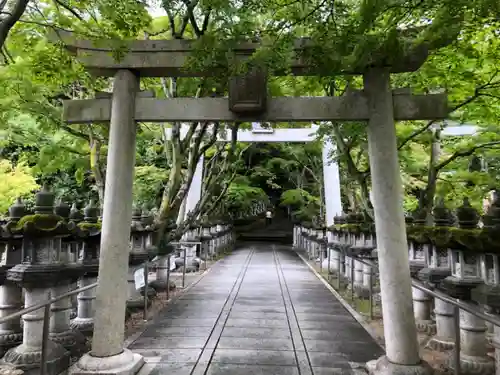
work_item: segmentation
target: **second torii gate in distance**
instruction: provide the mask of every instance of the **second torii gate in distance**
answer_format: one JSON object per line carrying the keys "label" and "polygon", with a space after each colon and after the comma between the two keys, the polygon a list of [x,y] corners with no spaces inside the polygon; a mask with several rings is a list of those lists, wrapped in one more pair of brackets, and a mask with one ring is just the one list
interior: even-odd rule
{"label": "second torii gate in distance", "polygon": [[[311,128],[280,128],[274,129],[261,127],[259,123],[252,123],[252,129],[238,130],[237,138],[238,142],[259,143],[285,142],[304,143],[311,142],[316,140],[317,125],[312,125]],[[325,219],[328,226],[333,225],[333,217],[342,213],[339,170],[337,162],[330,160],[330,154],[334,149],[334,145],[326,138],[323,142],[322,154],[323,168],[323,183],[325,206]],[[202,155],[199,161],[188,192],[186,197],[185,216],[196,207],[201,198],[203,183],[203,169],[204,159]],[[226,142],[230,142],[230,135],[220,135],[217,141]],[[181,135],[183,138],[188,131],[188,126],[181,126]],[[171,138],[172,129],[166,128],[166,135],[167,139]]]}

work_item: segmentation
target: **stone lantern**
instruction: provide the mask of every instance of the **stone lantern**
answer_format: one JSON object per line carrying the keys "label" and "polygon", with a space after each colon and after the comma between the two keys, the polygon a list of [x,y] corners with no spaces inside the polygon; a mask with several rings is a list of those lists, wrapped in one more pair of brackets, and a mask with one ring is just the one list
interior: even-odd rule
{"label": "stone lantern", "polygon": [[211,250],[210,253],[213,256],[218,256],[218,250],[219,252],[218,243],[218,234],[216,225],[213,223],[211,223],[209,232],[211,236],[210,247]]}
{"label": "stone lantern", "polygon": [[189,225],[187,232],[183,235],[182,240],[185,243],[181,245],[181,250],[185,252],[185,257],[183,254],[180,259],[176,260],[176,265],[180,266],[185,267],[186,272],[190,272],[195,271],[199,268],[200,264],[199,260],[196,259],[197,251],[197,245],[194,243],[199,241],[199,237],[196,232],[198,228],[194,225]]}
{"label": "stone lantern", "polygon": [[[72,310],[72,306],[71,297],[67,297],[51,304],[51,314],[49,338],[53,341],[65,347],[75,357],[82,355],[86,350],[86,341],[84,335],[77,330],[72,329],[70,325],[70,318]],[[70,232],[65,236],[61,238],[61,249],[59,257],[59,261],[64,265],[59,282],[51,290],[53,299],[54,298],[67,293],[75,289],[76,283],[83,273],[83,269],[77,262],[70,262],[70,256],[71,244],[77,241],[74,239],[78,236],[79,228],[72,222],[68,222],[70,214],[70,206],[61,201],[54,207],[54,213],[65,220],[71,228]]]}
{"label": "stone lantern", "polygon": [[[54,196],[45,185],[35,196],[35,214],[23,217],[12,230],[23,234],[23,263],[18,264],[9,270],[7,274],[7,279],[18,284],[24,289],[25,297],[25,307],[46,302],[51,296],[51,289],[57,286],[65,278],[64,271],[65,265],[60,261],[61,237],[68,235],[73,228],[73,224],[68,222],[53,213]],[[23,315],[23,343],[7,352],[2,361],[26,372],[36,372],[40,368],[42,345],[44,309],[40,309],[33,312]],[[59,374],[69,367],[70,353],[61,345],[48,339],[47,344],[47,374]]]}
{"label": "stone lantern", "polygon": [[[486,306],[489,315],[500,315],[500,266],[498,254],[485,253],[482,257],[482,273],[484,284],[482,284],[471,291],[471,299],[482,306]],[[499,247],[500,241],[499,235],[500,227],[500,201],[497,193],[495,199],[483,219],[484,226],[482,235],[484,244],[488,248],[494,249]],[[497,372],[500,367],[500,327],[493,326],[491,336],[491,343],[495,349],[495,358]]]}
{"label": "stone lantern", "polygon": [[[0,316],[6,316],[22,309],[22,289],[16,284],[6,279],[8,269],[21,262],[22,233],[18,233],[15,229],[19,221],[24,216],[26,211],[21,199],[17,199],[15,203],[9,208],[9,216],[8,220],[4,225],[0,226],[0,235],[4,249],[1,254],[2,260],[0,266]],[[22,329],[20,323],[20,319],[13,319],[4,323],[0,324],[0,356],[3,356],[7,350],[22,343]],[[9,229],[14,228],[14,233]]]}
{"label": "stone lantern", "polygon": [[[75,254],[79,243],[75,240],[75,236],[69,235],[62,238],[62,244],[60,258],[61,262],[66,263],[72,263],[77,262],[75,258],[73,262],[71,259],[73,254]],[[71,207],[61,199],[57,203],[54,208],[54,214],[68,220],[71,212]]]}
{"label": "stone lantern", "polygon": [[[427,236],[413,236],[411,232],[416,232],[425,228],[426,214],[422,210],[418,209],[413,212],[411,217],[406,217],[407,228],[407,232],[409,236],[408,245],[410,273],[412,277],[418,278],[420,271],[429,265],[433,248]],[[412,287],[412,296],[415,320],[417,331],[431,335],[435,334],[435,325],[431,318],[432,302],[432,298],[420,289]]]}
{"label": "stone lantern", "polygon": [[142,210],[142,216],[141,218],[145,233],[145,246],[149,253],[153,255],[156,249],[154,242],[154,235],[156,228],[153,211],[149,212],[145,206],[144,206]]}
{"label": "stone lantern", "polygon": [[[483,320],[463,310],[460,310],[460,366],[462,371],[466,373],[475,373],[487,375],[495,373],[495,364],[493,359],[487,355],[486,340],[486,326]],[[480,271],[480,256],[476,253],[482,249],[469,248],[457,243],[452,251],[452,275],[444,279],[441,283],[440,288],[452,297],[465,301],[471,301],[471,290],[482,283]],[[474,231],[479,220],[477,213],[470,205],[468,199],[464,199],[463,205],[458,209],[457,214],[463,240],[468,241],[476,237]],[[450,367],[454,367],[454,356],[452,352],[449,363]],[[467,235],[466,230],[472,231]]]}
{"label": "stone lantern", "polygon": [[308,229],[309,230],[307,222],[303,222],[301,228],[301,240],[300,244],[301,250],[307,251],[308,242],[307,244]]}
{"label": "stone lantern", "polygon": [[[79,258],[81,250],[83,246],[82,239],[81,230],[77,230],[70,238],[68,242],[70,263],[75,264],[79,262]],[[77,208],[76,204],[75,203],[71,206],[68,220],[72,222],[77,226],[81,222],[84,220],[84,216]],[[77,315],[78,296],[74,294],[71,298],[73,308],[71,316],[72,319],[76,317]],[[75,290],[78,286],[78,283],[75,284]]]}
{"label": "stone lantern", "polygon": [[[170,281],[170,287],[167,283],[169,272],[175,267],[173,262],[171,260],[171,254],[173,254],[175,250],[174,246],[173,246],[164,239],[170,237],[166,234],[159,243],[157,247],[156,272],[156,279],[151,285],[158,291],[162,291],[168,288],[172,289],[176,287],[174,282]],[[166,225],[166,231],[171,233],[176,230],[177,226],[175,222],[171,222]]]}
{"label": "stone lantern", "polygon": [[[367,220],[368,228],[361,227],[352,235],[353,243],[346,251],[351,255],[354,262],[354,277],[353,284],[355,293],[361,298],[366,299],[370,298],[370,289],[372,286],[372,268],[374,259],[375,241],[371,234],[371,220]],[[362,216],[358,214],[355,220],[359,225],[362,221]],[[363,262],[356,259],[357,258],[362,258]]]}
{"label": "stone lantern", "polygon": [[[335,227],[331,227],[328,231],[328,247],[330,262],[330,272],[334,275],[340,274],[339,266],[343,263],[343,259],[339,258],[344,256],[343,255],[340,250],[340,244],[341,246],[340,237],[340,233]],[[334,216],[334,225],[337,225],[339,216]]]}
{"label": "stone lantern", "polygon": [[[426,283],[431,287],[434,287],[447,277],[451,275],[450,254],[446,237],[442,243],[440,238],[433,238],[432,246],[426,247],[426,267],[419,271],[418,278]],[[435,350],[445,351],[454,348],[455,328],[453,316],[454,312],[454,306],[435,297],[434,301],[436,320],[436,335],[429,341],[428,345]],[[445,207],[442,199],[439,199],[433,211],[435,227],[440,228],[451,227],[454,222],[454,218],[450,210]]]}
{"label": "stone lantern", "polygon": [[[431,246],[426,246],[425,251],[426,267],[421,270],[418,274],[419,279],[432,285],[437,284],[446,277],[451,275],[450,251],[445,242],[444,246],[439,242],[434,241]],[[450,210],[444,207],[444,202],[439,199],[437,204],[433,211],[435,227],[447,228],[452,226],[454,222],[453,216]]]}
{"label": "stone lantern", "polygon": [[[409,256],[410,272],[412,277],[416,277],[419,271],[424,268],[426,264],[425,257],[424,244],[414,239],[410,235],[408,239],[408,252]],[[406,216],[405,220],[407,228],[407,234],[411,233],[412,229],[417,229],[422,228],[425,224],[425,219],[421,221],[418,215],[418,211],[412,216]]]}
{"label": "stone lantern", "polygon": [[144,304],[144,300],[141,294],[140,290],[136,289],[134,274],[137,269],[150,258],[145,245],[146,240],[144,228],[142,221],[142,212],[140,208],[134,208],[132,215],[131,232],[131,248],[129,254],[129,262],[128,285],[129,294],[127,302],[127,307],[133,309],[143,308]]}
{"label": "stone lantern", "polygon": [[[101,225],[98,221],[99,209],[93,205],[92,201],[84,208],[84,216],[74,205],[71,211],[70,218],[79,227],[79,235],[82,239],[82,246],[78,255],[78,262],[82,268],[82,275],[78,281],[78,287],[81,288],[96,283],[98,277]],[[86,336],[91,336],[93,332],[95,309],[94,304],[95,298],[95,288],[78,293],[77,297],[78,305],[76,318],[71,321],[71,328],[79,331]]]}
{"label": "stone lantern", "polygon": [[224,235],[223,224],[221,220],[219,219],[217,219],[214,223],[216,227],[217,237],[216,243],[217,243],[218,252],[220,252],[224,251]]}
{"label": "stone lantern", "polygon": [[[451,251],[451,275],[445,278],[441,283],[440,288],[454,298],[470,301],[470,293],[473,288],[483,283],[481,275],[481,265],[479,253],[482,249],[468,249],[455,243],[455,247]],[[472,230],[476,229],[479,220],[479,216],[475,210],[470,206],[469,200],[465,198],[462,206],[457,211],[459,228],[462,230]]]}
{"label": "stone lantern", "polygon": [[309,255],[309,259],[317,260],[319,254],[318,247],[318,238],[319,232],[318,227],[314,224],[310,227],[310,232],[308,237],[309,243],[309,247],[308,251]]}

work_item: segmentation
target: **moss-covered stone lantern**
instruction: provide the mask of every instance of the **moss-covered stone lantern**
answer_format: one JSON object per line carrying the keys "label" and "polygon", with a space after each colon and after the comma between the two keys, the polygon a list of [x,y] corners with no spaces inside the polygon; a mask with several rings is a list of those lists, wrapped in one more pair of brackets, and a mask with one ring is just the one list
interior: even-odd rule
{"label": "moss-covered stone lantern", "polygon": [[[452,297],[467,301],[472,299],[472,290],[483,283],[481,276],[480,257],[478,253],[482,249],[480,245],[478,249],[471,245],[476,241],[470,241],[476,238],[476,230],[479,217],[477,213],[470,205],[468,199],[464,199],[463,205],[458,209],[457,213],[459,224],[459,231],[455,237],[454,246],[452,253],[452,275],[443,280],[440,287]],[[464,373],[495,374],[495,361],[487,355],[486,336],[487,329],[484,320],[461,309],[460,314],[460,336],[461,340],[460,351],[460,368]],[[455,366],[453,352],[448,360],[451,368]]]}
{"label": "moss-covered stone lantern", "polygon": [[[451,251],[451,275],[445,278],[442,282],[440,288],[454,298],[458,298],[464,300],[470,300],[470,295],[471,289],[477,286],[483,282],[481,276],[481,267],[480,256],[477,251],[482,249],[470,249],[460,244],[453,241]],[[465,198],[461,207],[457,210],[457,214],[459,229],[465,231],[470,231],[476,229],[479,221],[479,216],[474,208],[470,206],[469,200]]]}
{"label": "moss-covered stone lantern", "polygon": [[[433,210],[434,222],[434,227],[424,227],[429,230],[425,234],[426,238],[425,241],[429,241],[430,245],[425,247],[426,259],[426,267],[419,271],[418,277],[432,288],[439,285],[442,280],[451,275],[449,240],[447,234],[454,221],[453,215],[449,209],[445,207],[443,199],[438,199],[436,205]],[[455,329],[453,317],[454,306],[435,297],[434,302],[434,307],[436,326],[436,335],[429,340],[428,346],[435,350],[443,351],[451,349],[454,345],[455,333]],[[414,294],[414,307],[417,300]],[[426,305],[422,302],[422,306]]]}
{"label": "moss-covered stone lantern", "polygon": [[[35,196],[35,213],[21,218],[12,230],[23,234],[23,262],[10,269],[7,274],[7,279],[17,283],[24,289],[26,307],[47,301],[51,295],[51,289],[57,285],[65,277],[63,264],[60,259],[62,237],[67,235],[74,229],[74,224],[66,221],[60,216],[54,214],[54,196],[45,185]],[[41,361],[44,309],[40,309],[23,316],[23,343],[7,352],[2,361],[24,371],[35,371],[40,368]],[[61,345],[49,340],[47,344],[47,370],[49,374],[58,374],[69,368],[70,353]]]}
{"label": "moss-covered stone lantern", "polygon": [[452,226],[454,222],[454,217],[450,210],[444,206],[444,199],[438,199],[436,205],[433,210],[434,222],[434,227],[429,229],[428,237],[431,246],[425,246],[426,267],[419,271],[418,275],[419,279],[433,285],[438,283],[445,278],[451,275],[450,253],[448,237],[447,238],[448,228]]}

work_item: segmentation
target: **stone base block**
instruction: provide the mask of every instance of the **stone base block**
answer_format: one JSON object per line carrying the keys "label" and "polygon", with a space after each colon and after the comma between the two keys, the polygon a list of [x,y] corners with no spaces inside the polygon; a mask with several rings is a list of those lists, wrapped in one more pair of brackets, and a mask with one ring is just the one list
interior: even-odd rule
{"label": "stone base block", "polygon": [[4,355],[7,351],[8,350],[21,344],[23,340],[23,336],[22,332],[4,331],[0,331],[0,357]]}
{"label": "stone base block", "polygon": [[169,281],[169,283],[168,284],[166,279],[157,279],[148,284],[159,292],[163,292],[167,290],[169,287],[169,290],[175,290],[176,286],[176,285],[174,281]]}
{"label": "stone base block", "polygon": [[370,289],[361,284],[354,284],[354,291],[357,297],[361,299],[369,299],[370,297]]}
{"label": "stone base block", "polygon": [[[127,308],[133,311],[142,310],[144,307],[144,298],[142,297],[140,298],[136,298],[127,300],[126,305]],[[149,299],[148,302],[148,306],[152,303],[151,299]]]}
{"label": "stone base block", "polygon": [[[34,350],[31,348],[24,345],[19,346],[11,349],[6,353],[1,362],[13,366],[17,369],[24,371],[24,375],[37,375],[40,373],[41,359],[41,350]],[[70,353],[60,345],[49,340],[47,343],[47,375],[57,375],[67,370],[70,364]]]}
{"label": "stone base block", "polygon": [[134,353],[127,349],[124,349],[122,353],[109,357],[95,357],[88,353],[83,356],[77,363],[69,369],[68,375],[133,375],[137,374],[145,363],[144,359],[141,355]]}
{"label": "stone base block", "polygon": [[453,339],[447,338],[443,338],[436,336],[432,338],[431,338],[427,344],[426,343],[426,347],[430,348],[430,349],[443,352],[446,351],[453,349],[455,345]]}
{"label": "stone base block", "polygon": [[[460,356],[460,374],[465,375],[495,375],[495,362],[493,358],[488,356],[469,356],[462,354]],[[454,356],[455,352],[452,351],[448,360],[448,365],[453,371],[455,367]]]}
{"label": "stone base block", "polygon": [[376,360],[371,361],[366,364],[366,369],[370,375],[433,375],[434,371],[430,365],[423,361],[417,365],[403,365],[391,363],[386,356],[382,356]]}
{"label": "stone base block", "polygon": [[67,331],[56,333],[50,333],[49,337],[52,341],[63,346],[67,350],[70,352],[72,357],[79,357],[88,351],[87,345],[87,341],[82,333],[76,330],[67,330]]}

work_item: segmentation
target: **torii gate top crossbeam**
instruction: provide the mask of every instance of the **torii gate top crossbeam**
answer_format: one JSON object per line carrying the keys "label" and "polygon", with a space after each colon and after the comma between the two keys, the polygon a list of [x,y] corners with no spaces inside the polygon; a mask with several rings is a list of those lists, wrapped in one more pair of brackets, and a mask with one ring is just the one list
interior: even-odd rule
{"label": "torii gate top crossbeam", "polygon": [[[210,76],[221,72],[210,68],[203,71],[196,71],[187,67],[188,58],[193,53],[195,40],[145,40],[123,41],[104,40],[98,41],[80,40],[71,33],[58,31],[53,40],[62,40],[68,50],[75,54],[79,60],[91,74],[98,76],[114,76],[119,69],[130,69],[136,71],[143,77],[155,77]],[[297,75],[331,75],[339,73],[335,71],[319,71],[306,57],[308,48],[313,47],[313,41],[309,38],[297,38],[294,43],[294,54],[289,65],[290,71],[273,72],[277,75],[287,75],[291,73]],[[423,44],[420,48],[416,48],[406,56],[399,56],[388,67],[392,73],[410,72],[418,69],[426,59],[428,55],[427,47]],[[262,44],[257,42],[245,42],[235,47],[231,50],[243,60],[251,56]],[[360,64],[341,69],[343,74],[362,74],[366,69],[366,65]],[[118,48],[125,53],[118,59],[114,56],[113,51]],[[377,65],[372,60],[369,65]]]}

